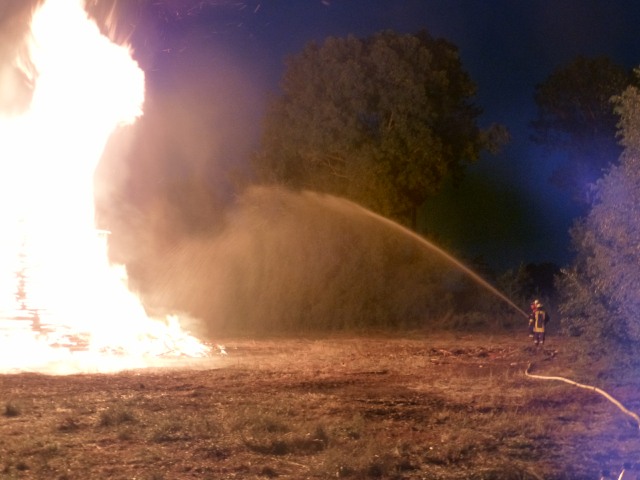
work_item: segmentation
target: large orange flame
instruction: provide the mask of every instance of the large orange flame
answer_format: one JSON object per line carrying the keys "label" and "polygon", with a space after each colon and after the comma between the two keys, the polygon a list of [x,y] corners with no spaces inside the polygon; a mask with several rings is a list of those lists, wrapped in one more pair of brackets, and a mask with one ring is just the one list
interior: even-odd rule
{"label": "large orange flame", "polygon": [[127,289],[125,268],[108,264],[105,233],[97,232],[95,225],[93,177],[98,162],[113,129],[133,122],[141,115],[144,98],[144,73],[132,58],[128,47],[117,45],[101,34],[96,24],[88,17],[82,0],[47,0],[33,15],[29,43],[29,68],[24,70],[34,86],[32,101],[27,111],[18,116],[0,118],[0,257],[0,371],[34,369],[54,362],[65,370],[110,370],[144,365],[149,356],[168,354],[205,356],[208,348],[181,329],[177,317],[160,320],[148,318],[138,298]]}

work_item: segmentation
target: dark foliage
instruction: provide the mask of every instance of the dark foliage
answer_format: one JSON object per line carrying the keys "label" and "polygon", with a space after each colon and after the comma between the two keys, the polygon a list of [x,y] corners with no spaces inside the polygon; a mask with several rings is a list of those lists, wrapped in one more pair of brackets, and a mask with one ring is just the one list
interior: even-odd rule
{"label": "dark foliage", "polygon": [[620,115],[621,139],[625,149],[618,165],[611,167],[594,189],[595,201],[588,215],[573,228],[573,241],[577,255],[574,264],[564,272],[560,282],[563,299],[561,307],[569,328],[575,333],[591,333],[597,338],[607,337],[618,341],[637,342],[640,338],[640,250],[639,246],[640,232],[640,113],[640,92],[637,87],[632,86],[616,99],[616,112]]}
{"label": "dark foliage", "polygon": [[633,74],[606,57],[586,58],[581,56],[554,71],[542,84],[537,85],[534,96],[538,109],[537,117],[532,123],[534,141],[548,147],[554,152],[566,154],[566,160],[553,172],[551,180],[556,185],[572,193],[577,201],[585,205],[589,199],[589,185],[602,176],[604,170],[612,163],[616,161],[622,150],[616,140],[616,126],[618,119],[611,102],[612,96],[621,94],[633,80]]}
{"label": "dark foliage", "polygon": [[368,38],[329,38],[321,45],[312,42],[299,54],[289,59],[282,83],[283,95],[274,101],[266,119],[261,149],[254,158],[254,167],[260,181],[333,194],[351,199],[377,212],[415,227],[417,208],[440,188],[445,178],[460,178],[467,163],[475,161],[483,148],[494,147],[506,139],[505,129],[497,126],[483,133],[474,123],[481,110],[470,102],[477,88],[462,67],[457,48],[443,39],[435,39],[425,32],[414,35],[401,35],[387,31]]}

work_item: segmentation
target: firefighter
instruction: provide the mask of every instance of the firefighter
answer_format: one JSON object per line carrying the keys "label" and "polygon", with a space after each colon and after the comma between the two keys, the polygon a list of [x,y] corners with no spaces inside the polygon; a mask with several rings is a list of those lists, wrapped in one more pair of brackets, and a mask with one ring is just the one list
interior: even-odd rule
{"label": "firefighter", "polygon": [[532,318],[530,318],[530,322],[534,339],[534,343],[536,346],[544,344],[546,325],[549,320],[549,316],[540,301],[536,299],[533,303],[532,314]]}

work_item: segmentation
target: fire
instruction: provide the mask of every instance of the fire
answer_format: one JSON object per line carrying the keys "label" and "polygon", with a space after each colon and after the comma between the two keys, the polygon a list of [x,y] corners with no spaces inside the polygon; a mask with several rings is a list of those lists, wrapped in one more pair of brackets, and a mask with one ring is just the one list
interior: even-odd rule
{"label": "fire", "polygon": [[48,0],[33,14],[28,49],[30,59],[15,59],[35,89],[28,110],[16,116],[0,118],[0,308],[0,370],[35,369],[53,362],[67,370],[107,370],[144,366],[148,357],[167,354],[201,356],[208,354],[208,348],[182,329],[176,316],[162,320],[148,318],[138,297],[128,290],[125,267],[110,265],[107,256],[107,232],[97,232],[95,225],[93,178],[96,167],[111,133],[117,128],[132,123],[142,114],[145,81],[143,72],[132,58],[129,47],[113,44],[87,15],[83,0]]}

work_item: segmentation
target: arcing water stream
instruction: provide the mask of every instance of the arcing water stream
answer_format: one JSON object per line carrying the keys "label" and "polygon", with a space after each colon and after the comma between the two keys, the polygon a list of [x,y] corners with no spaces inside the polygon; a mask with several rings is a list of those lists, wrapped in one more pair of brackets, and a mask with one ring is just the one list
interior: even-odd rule
{"label": "arcing water stream", "polygon": [[432,243],[411,230],[381,215],[375,213],[355,203],[345,199],[339,199],[346,204],[354,211],[374,219],[409,237],[418,243],[423,247],[434,252],[464,272],[476,282],[505,302],[528,319],[528,314],[520,308],[504,294],[459,260],[441,248]]}

